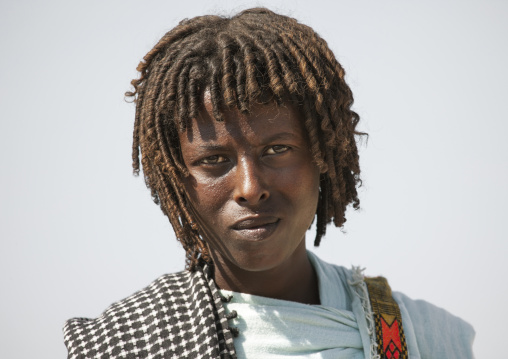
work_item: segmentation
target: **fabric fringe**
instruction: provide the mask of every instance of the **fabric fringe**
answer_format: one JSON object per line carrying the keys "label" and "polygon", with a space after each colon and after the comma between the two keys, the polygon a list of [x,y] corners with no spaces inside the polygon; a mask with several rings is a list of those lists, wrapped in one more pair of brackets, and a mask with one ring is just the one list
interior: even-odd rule
{"label": "fabric fringe", "polygon": [[352,266],[352,280],[348,282],[353,288],[356,294],[359,298],[364,311],[367,323],[367,329],[370,339],[370,359],[381,359],[378,353],[377,349],[378,345],[376,339],[375,323],[373,314],[369,299],[369,296],[366,284],[364,278],[363,272],[366,268],[363,268]]}

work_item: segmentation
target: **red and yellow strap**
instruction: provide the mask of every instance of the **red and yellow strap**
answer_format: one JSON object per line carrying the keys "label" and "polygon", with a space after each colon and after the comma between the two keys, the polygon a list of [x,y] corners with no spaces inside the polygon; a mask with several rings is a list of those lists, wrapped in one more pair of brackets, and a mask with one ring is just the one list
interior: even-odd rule
{"label": "red and yellow strap", "polygon": [[373,278],[365,278],[368,290],[375,323],[376,336],[378,347],[378,353],[381,359],[409,359],[403,328],[401,315],[399,307],[393,298],[390,286],[384,277],[375,277]]}

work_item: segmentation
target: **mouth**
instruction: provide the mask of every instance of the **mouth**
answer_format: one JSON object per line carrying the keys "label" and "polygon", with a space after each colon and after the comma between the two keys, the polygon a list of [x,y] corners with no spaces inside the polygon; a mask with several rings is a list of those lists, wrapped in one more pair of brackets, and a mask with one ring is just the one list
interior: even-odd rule
{"label": "mouth", "polygon": [[279,218],[271,216],[265,217],[251,217],[243,219],[235,223],[232,227],[233,230],[240,235],[243,239],[251,241],[260,241],[269,237],[274,233],[278,226],[281,220]]}

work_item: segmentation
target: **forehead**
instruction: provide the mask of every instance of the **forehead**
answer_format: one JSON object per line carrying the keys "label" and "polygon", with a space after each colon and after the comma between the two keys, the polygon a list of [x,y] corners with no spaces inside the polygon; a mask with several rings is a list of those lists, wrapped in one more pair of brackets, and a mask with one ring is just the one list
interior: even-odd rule
{"label": "forehead", "polygon": [[198,115],[196,118],[191,119],[186,131],[180,135],[180,139],[182,146],[186,143],[220,141],[230,139],[234,141],[255,140],[261,141],[265,138],[278,134],[286,134],[305,138],[303,126],[303,118],[300,107],[290,102],[279,104],[272,102],[265,104],[256,104],[252,105],[248,114],[243,113],[236,108],[226,109],[221,112],[224,121],[218,121],[214,118],[212,105],[210,97],[205,95],[204,100]]}

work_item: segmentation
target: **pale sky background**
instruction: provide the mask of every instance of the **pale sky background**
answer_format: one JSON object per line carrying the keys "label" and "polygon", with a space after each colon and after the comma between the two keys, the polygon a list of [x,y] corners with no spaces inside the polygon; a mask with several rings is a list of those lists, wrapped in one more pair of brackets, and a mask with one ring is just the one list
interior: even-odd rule
{"label": "pale sky background", "polygon": [[328,43],[346,69],[348,81],[355,95],[355,109],[361,116],[361,129],[370,133],[369,143],[360,150],[364,184],[361,191],[362,211],[350,211],[344,232],[331,228],[316,253],[333,264],[366,266],[366,274],[387,276],[393,289],[431,302],[470,322],[477,331],[475,351],[478,358],[508,358],[505,333],[508,320],[507,258],[508,148],[508,2],[504,1],[171,1],[0,1],[0,148],[2,155],[0,175],[0,358],[64,358],[66,354],[61,328],[68,317],[96,317],[113,302],[132,294],[162,274],[184,269],[183,252],[162,212],[152,203],[142,178],[131,175],[131,140],[135,106],[123,101],[138,62],[163,34],[183,18],[212,13],[229,14],[261,4],[312,26]]}

